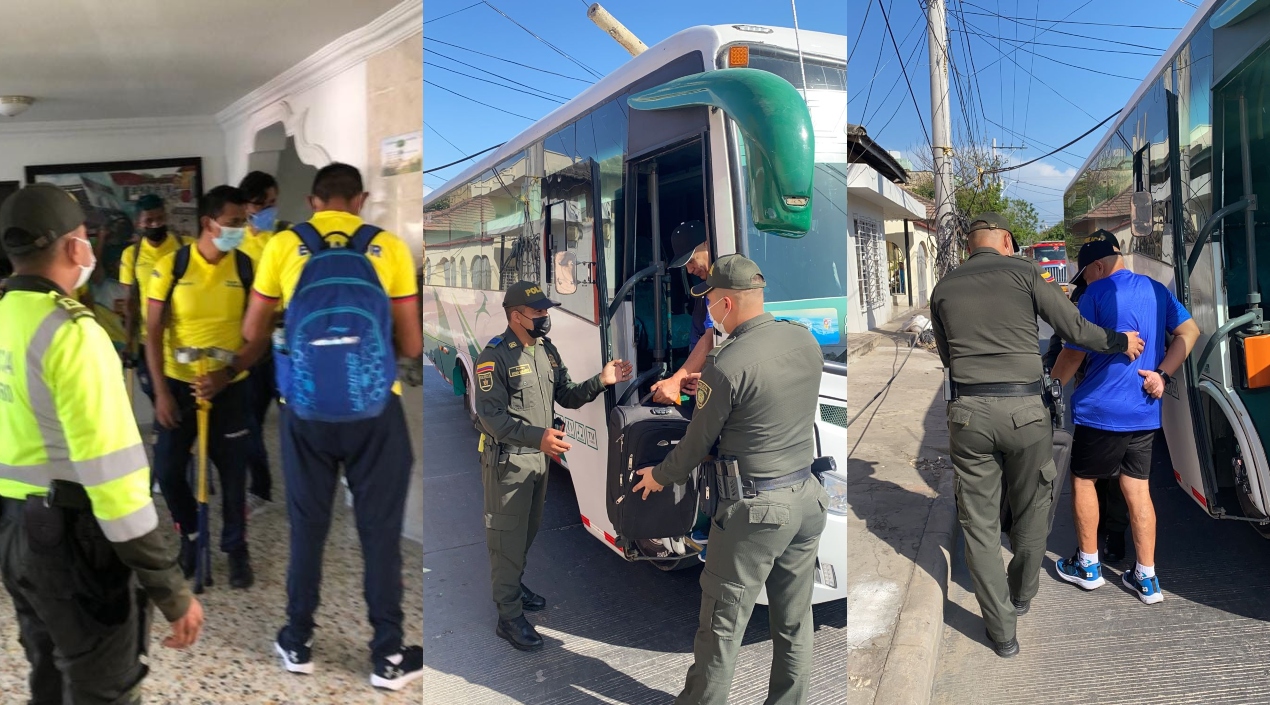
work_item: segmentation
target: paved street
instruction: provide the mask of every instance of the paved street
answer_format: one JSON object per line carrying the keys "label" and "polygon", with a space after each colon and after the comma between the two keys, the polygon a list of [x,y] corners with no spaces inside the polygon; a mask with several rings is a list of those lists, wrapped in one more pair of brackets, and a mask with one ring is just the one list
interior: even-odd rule
{"label": "paved street", "polygon": [[[581,525],[568,474],[552,474],[543,526],[531,551],[525,582],[548,599],[548,609],[530,616],[548,644],[543,651],[520,654],[494,635],[496,616],[489,594],[489,570],[482,519],[482,491],[476,451],[477,435],[452,389],[430,365],[424,369],[424,441],[425,689],[429,702],[466,704],[534,703],[564,705],[587,703],[669,703],[682,686],[689,665],[700,602],[699,567],[666,574],[646,565],[628,564],[591,537]],[[815,607],[817,630],[811,703],[840,704],[846,687],[846,603],[841,601]],[[736,705],[761,703],[765,694],[771,653],[766,607],[757,607],[744,640],[729,703]]]}
{"label": "paved street", "polygon": [[1103,572],[1108,584],[1088,593],[1055,577],[1054,560],[1071,555],[1075,545],[1069,490],[1064,493],[1050,538],[1038,595],[1029,614],[1019,620],[1020,655],[1010,660],[998,659],[987,644],[964,558],[964,546],[958,533],[945,612],[945,628],[933,703],[966,704],[1127,702],[1168,704],[1267,703],[1270,695],[1270,544],[1241,522],[1212,520],[1174,483],[1166,448],[1159,450],[1152,474],[1152,493],[1158,517],[1157,568],[1166,600],[1154,606],[1143,605],[1119,583],[1121,571],[1133,568],[1132,548],[1125,561]]}

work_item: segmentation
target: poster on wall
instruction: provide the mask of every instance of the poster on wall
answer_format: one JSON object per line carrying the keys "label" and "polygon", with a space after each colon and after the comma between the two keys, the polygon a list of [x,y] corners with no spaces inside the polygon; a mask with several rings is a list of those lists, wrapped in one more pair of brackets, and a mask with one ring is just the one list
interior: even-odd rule
{"label": "poster on wall", "polygon": [[415,132],[386,138],[381,141],[381,176],[393,176],[422,171],[422,131]]}
{"label": "poster on wall", "polygon": [[93,241],[99,260],[88,294],[100,320],[118,345],[122,345],[123,289],[118,280],[122,253],[137,240],[135,225],[136,211],[135,202],[144,195],[157,194],[166,202],[167,224],[170,232],[193,240],[199,232],[197,212],[198,202],[202,195],[201,157],[180,158],[94,163],[26,166],[27,184],[44,183],[56,185],[71,193],[85,210],[87,232]]}

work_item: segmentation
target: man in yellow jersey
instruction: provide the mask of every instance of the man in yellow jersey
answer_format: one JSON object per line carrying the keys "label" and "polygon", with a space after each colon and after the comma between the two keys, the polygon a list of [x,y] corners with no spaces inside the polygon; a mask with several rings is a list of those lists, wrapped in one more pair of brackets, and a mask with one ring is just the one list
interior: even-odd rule
{"label": "man in yellow jersey", "polygon": [[[288,580],[288,624],[279,631],[275,647],[287,671],[312,674],[311,646],[319,600],[322,556],[341,464],[353,496],[365,567],[364,590],[374,634],[371,644],[373,671],[371,681],[376,687],[399,690],[422,674],[422,647],[403,645],[401,533],[414,453],[400,397],[400,382],[393,382],[396,369],[379,362],[371,373],[387,380],[383,411],[376,417],[353,421],[331,422],[301,418],[307,399],[296,397],[282,371],[297,372],[303,361],[290,346],[296,331],[288,318],[287,351],[278,353],[282,458],[291,535]],[[360,173],[350,165],[334,163],[318,171],[309,198],[314,214],[309,222],[275,235],[267,246],[256,277],[244,331],[248,344],[242,356],[249,365],[269,343],[275,308],[303,310],[309,290],[296,288],[309,263],[330,262],[328,249],[352,249],[365,255],[355,263],[371,267],[383,290],[370,291],[383,302],[383,315],[390,318],[384,343],[391,341],[397,355],[413,358],[422,353],[421,321],[414,261],[407,245],[395,235],[372,228],[374,238],[357,245],[367,226],[358,215],[367,199]],[[343,367],[305,370],[308,388],[338,382],[349,375]],[[368,286],[348,286],[334,291],[350,305],[367,294]],[[346,337],[325,341],[332,347],[360,342]],[[306,348],[306,357],[322,350]],[[306,242],[319,246],[317,254]],[[294,388],[307,394],[306,385]]]}
{"label": "man in yellow jersey", "polygon": [[194,365],[178,361],[175,351],[184,348],[236,351],[243,345],[242,324],[253,275],[251,258],[235,249],[243,237],[246,220],[245,201],[237,187],[217,186],[199,200],[200,237],[196,242],[158,260],[148,289],[147,362],[155,381],[155,411],[160,433],[155,451],[156,476],[181,536],[180,566],[188,578],[195,570],[198,509],[186,472],[189,455],[197,437],[197,397],[212,400],[209,424],[209,456],[219,472],[223,513],[220,549],[228,555],[230,586],[246,590],[254,581],[246,540],[246,465],[253,449],[255,429],[250,410],[251,395],[247,368],[209,359],[209,374],[199,378]]}
{"label": "man in yellow jersey", "polygon": [[[30,664],[30,703],[141,703],[140,685],[148,670],[139,658],[148,648],[149,602],[153,602],[173,627],[163,645],[183,649],[198,640],[204,613],[182,579],[151,499],[146,455],[127,398],[118,359],[107,336],[89,311],[66,295],[89,277],[95,265],[79,206],[72,196],[52,185],[34,184],[12,195],[0,207],[0,242],[16,269],[0,293],[0,503],[0,577],[12,599],[21,641]],[[3,700],[19,699],[15,692]]]}
{"label": "man in yellow jersey", "polygon": [[[267,349],[262,358],[251,370],[252,412],[261,432],[256,434],[257,444],[249,462],[250,478],[248,500],[249,511],[254,512],[267,507],[272,500],[272,479],[267,452],[264,442],[263,429],[269,407],[278,398],[272,352]],[[279,192],[277,181],[272,175],[261,171],[251,171],[240,181],[239,188],[247,202],[246,209],[249,221],[245,238],[238,248],[259,262],[268,241],[280,224],[284,230],[289,224],[279,223],[277,203]]]}
{"label": "man in yellow jersey", "polygon": [[137,229],[140,235],[138,241],[123,252],[120,263],[119,281],[125,288],[124,328],[127,336],[124,352],[125,365],[137,364],[137,375],[144,393],[154,403],[154,383],[146,363],[146,352],[147,290],[152,279],[151,275],[156,261],[180,248],[184,244],[179,236],[169,233],[166,222],[165,202],[158,195],[148,194],[137,200]]}

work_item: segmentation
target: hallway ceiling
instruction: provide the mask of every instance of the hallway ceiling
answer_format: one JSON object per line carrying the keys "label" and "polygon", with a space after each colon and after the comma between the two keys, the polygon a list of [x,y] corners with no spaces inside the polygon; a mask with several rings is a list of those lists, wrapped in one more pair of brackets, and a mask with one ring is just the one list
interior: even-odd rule
{"label": "hallway ceiling", "polygon": [[35,106],[17,118],[0,118],[0,123],[213,115],[343,35],[365,25],[397,5],[401,0],[93,0],[3,0],[0,21],[6,28],[0,50],[0,95],[28,95],[36,98]]}

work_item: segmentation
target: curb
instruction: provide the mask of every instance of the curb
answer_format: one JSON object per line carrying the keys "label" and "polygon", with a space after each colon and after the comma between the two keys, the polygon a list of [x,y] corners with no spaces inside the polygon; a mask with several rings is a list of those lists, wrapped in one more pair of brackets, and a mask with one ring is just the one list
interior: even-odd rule
{"label": "curb", "polygon": [[883,336],[870,332],[865,339],[859,342],[853,347],[849,345],[847,353],[847,363],[868,354],[875,349],[879,341]]}
{"label": "curb", "polygon": [[927,705],[930,701],[935,678],[944,622],[944,606],[950,575],[950,561],[957,522],[957,517],[953,485],[955,470],[951,468],[940,482],[937,496],[932,503],[903,606],[874,700],[874,705]]}

